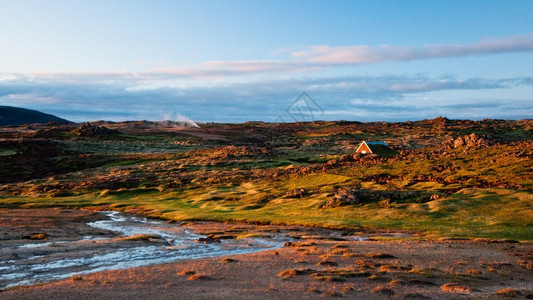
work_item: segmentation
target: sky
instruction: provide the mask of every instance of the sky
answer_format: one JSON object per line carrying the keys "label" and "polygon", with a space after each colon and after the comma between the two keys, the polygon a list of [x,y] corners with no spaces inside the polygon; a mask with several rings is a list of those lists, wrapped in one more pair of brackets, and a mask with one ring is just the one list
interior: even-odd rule
{"label": "sky", "polygon": [[429,119],[444,115],[451,119],[533,119],[533,0],[408,1],[358,1],[268,0],[223,1],[51,0],[0,0],[0,104],[35,109],[77,122],[97,120],[175,120],[190,119],[200,122],[235,122],[256,121],[279,122],[322,120],[378,121],[399,121]]}

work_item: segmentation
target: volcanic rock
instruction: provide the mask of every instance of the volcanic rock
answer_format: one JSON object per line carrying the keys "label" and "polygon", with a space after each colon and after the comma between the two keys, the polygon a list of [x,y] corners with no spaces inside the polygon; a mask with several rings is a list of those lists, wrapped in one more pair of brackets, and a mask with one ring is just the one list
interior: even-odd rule
{"label": "volcanic rock", "polygon": [[213,243],[219,243],[221,242],[220,239],[212,237],[211,235],[204,238],[199,238],[195,240],[195,242],[200,243],[208,244]]}
{"label": "volcanic rock", "polygon": [[467,147],[474,148],[479,148],[488,145],[488,141],[482,137],[474,133],[469,134],[471,135],[466,135],[462,137],[457,138],[454,142],[454,146],[455,148],[459,147],[463,145]]}
{"label": "volcanic rock", "polygon": [[295,188],[297,189],[293,189],[286,192],[285,196],[288,198],[302,198],[308,195],[309,194],[307,190],[303,188]]}
{"label": "volcanic rock", "polygon": [[347,189],[338,188],[335,192],[333,197],[326,202],[323,206],[323,208],[333,208],[341,206],[350,205],[356,204],[359,203],[359,199],[355,196],[355,191],[354,189],[350,189],[346,190]]}
{"label": "volcanic rock", "polygon": [[475,133],[470,133],[472,134],[456,137],[458,138],[451,138],[445,141],[444,145],[450,148],[457,148],[461,147],[474,148],[476,149],[488,146],[492,144],[492,142],[484,136],[479,135]]}
{"label": "volcanic rock", "polygon": [[75,129],[74,132],[78,133],[81,136],[91,136],[108,135],[112,135],[117,134],[120,132],[119,131],[107,128],[108,127],[102,126],[96,126],[89,123],[84,123],[83,125]]}

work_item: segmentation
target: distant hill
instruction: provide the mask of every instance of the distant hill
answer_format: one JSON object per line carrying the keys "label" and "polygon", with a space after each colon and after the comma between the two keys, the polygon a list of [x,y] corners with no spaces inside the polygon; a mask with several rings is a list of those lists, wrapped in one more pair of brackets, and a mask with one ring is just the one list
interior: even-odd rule
{"label": "distant hill", "polygon": [[0,126],[13,125],[36,124],[34,123],[44,124],[49,122],[66,123],[73,123],[69,121],[58,117],[53,115],[44,113],[34,110],[8,106],[0,106]]}

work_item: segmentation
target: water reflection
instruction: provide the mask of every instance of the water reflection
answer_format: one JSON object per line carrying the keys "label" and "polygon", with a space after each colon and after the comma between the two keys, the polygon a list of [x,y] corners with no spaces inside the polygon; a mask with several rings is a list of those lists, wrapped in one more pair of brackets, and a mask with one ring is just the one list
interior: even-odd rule
{"label": "water reflection", "polygon": [[180,260],[249,253],[281,247],[287,238],[224,240],[220,243],[202,244],[194,241],[203,236],[183,227],[168,224],[161,221],[148,220],[142,217],[126,215],[118,212],[103,212],[109,219],[87,223],[90,227],[116,232],[123,236],[129,236],[142,234],[161,237],[155,242],[131,242],[85,236],[76,241],[31,242],[16,247],[13,259],[0,262],[0,289],[16,286],[27,285],[68,278],[72,276],[108,270],[114,270],[156,264],[172,262]]}

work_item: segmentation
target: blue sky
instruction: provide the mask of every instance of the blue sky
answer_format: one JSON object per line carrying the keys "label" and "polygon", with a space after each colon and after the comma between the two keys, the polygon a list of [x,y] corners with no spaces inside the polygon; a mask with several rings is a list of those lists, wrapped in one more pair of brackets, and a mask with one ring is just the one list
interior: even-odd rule
{"label": "blue sky", "polygon": [[219,1],[75,1],[48,1],[2,0],[0,6],[0,104],[36,109],[79,122],[91,120],[177,119],[186,117],[199,121],[227,122],[292,120],[287,110],[304,90],[321,110],[312,118],[329,120],[388,121],[416,120],[441,116],[458,119],[500,118],[505,119],[533,118],[533,1]]}

